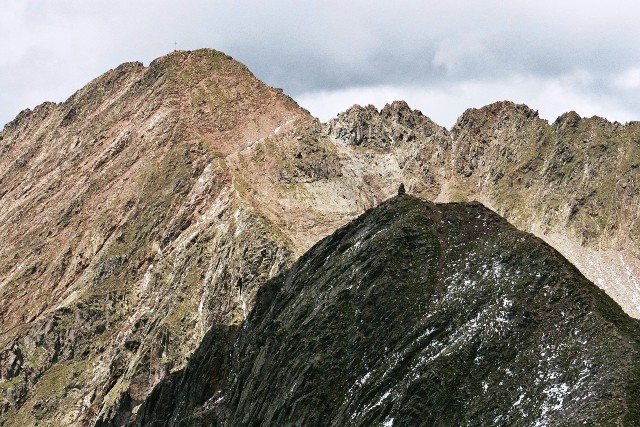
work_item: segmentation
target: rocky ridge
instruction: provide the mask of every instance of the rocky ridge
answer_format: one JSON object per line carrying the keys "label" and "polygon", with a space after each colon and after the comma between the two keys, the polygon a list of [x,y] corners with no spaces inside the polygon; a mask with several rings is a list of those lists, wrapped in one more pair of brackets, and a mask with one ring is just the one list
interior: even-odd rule
{"label": "rocky ridge", "polygon": [[408,196],[398,196],[373,209],[317,244],[290,268],[261,287],[253,310],[239,331],[212,329],[185,370],[161,382],[143,406],[135,425],[249,426],[294,425],[453,425],[460,426],[501,425],[636,425],[640,420],[640,401],[636,398],[640,385],[640,321],[630,318],[613,301],[542,240],[520,231],[480,204],[433,204]]}
{"label": "rocky ridge", "polygon": [[[384,152],[398,162],[394,178],[407,181],[410,193],[441,201],[480,201],[522,229],[533,232],[559,250],[589,278],[603,288],[631,315],[640,318],[640,203],[638,163],[640,159],[640,121],[621,125],[596,117],[583,119],[574,112],[563,115],[552,124],[540,119],[537,112],[525,106],[507,102],[499,102],[479,109],[466,110],[450,131],[433,126],[410,138],[415,141],[412,151],[392,146]],[[337,144],[352,144],[362,125],[361,107],[355,107],[326,124],[326,132],[334,137]],[[368,127],[367,139],[401,141],[409,132],[397,131],[407,120],[389,119],[389,106],[365,120],[384,124]],[[412,111],[412,123],[429,122],[419,111]],[[360,165],[365,175],[369,169],[363,160]],[[352,150],[351,158],[360,156],[359,150]],[[369,108],[370,115],[376,110]]]}
{"label": "rocky ridge", "polygon": [[62,104],[47,103],[21,114],[0,133],[0,240],[11,243],[0,248],[0,418],[5,425],[33,425],[44,422],[60,425],[120,425],[134,418],[139,407],[160,380],[180,371],[210,328],[232,328],[248,314],[258,289],[317,241],[395,193],[402,181],[409,192],[434,201],[479,200],[523,229],[531,231],[550,242],[634,316],[640,316],[638,196],[639,123],[622,125],[597,118],[583,119],[571,112],[550,125],[527,107],[505,102],[466,111],[450,132],[400,101],[382,108],[355,107],[322,125],[286,95],[259,82],[245,67],[220,52],[201,50],[171,53],[145,67],[139,63],[124,64],[93,81]]}

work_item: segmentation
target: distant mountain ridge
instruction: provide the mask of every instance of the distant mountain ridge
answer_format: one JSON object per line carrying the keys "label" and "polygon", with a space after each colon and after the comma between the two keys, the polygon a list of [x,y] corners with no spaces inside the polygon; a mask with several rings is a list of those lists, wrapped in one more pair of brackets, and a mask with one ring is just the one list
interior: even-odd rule
{"label": "distant mountain ridge", "polygon": [[640,317],[640,238],[639,207],[640,123],[621,125],[568,112],[551,125],[526,106],[504,102],[466,111],[449,131],[400,101],[381,109],[355,106],[324,125],[280,91],[263,84],[244,66],[221,52],[205,49],[190,52],[176,51],[145,66],[129,62],[96,78],[62,104],[46,103],[20,114],[0,132],[0,242],[0,332],[0,425],[33,425],[44,422],[59,425],[118,425],[131,421],[157,382],[186,366],[189,358],[211,328],[234,328],[250,313],[257,290],[322,238],[396,193],[402,181],[410,194],[437,201],[479,200],[520,228],[533,232],[551,243],[635,317]]}

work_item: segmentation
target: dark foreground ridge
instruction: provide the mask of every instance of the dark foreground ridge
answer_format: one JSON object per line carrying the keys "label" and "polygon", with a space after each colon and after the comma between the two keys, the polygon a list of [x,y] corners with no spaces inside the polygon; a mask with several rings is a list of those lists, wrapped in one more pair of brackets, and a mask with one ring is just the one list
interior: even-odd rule
{"label": "dark foreground ridge", "polygon": [[500,217],[479,204],[433,204],[401,194],[367,213],[314,246],[287,271],[261,287],[254,309],[240,328],[212,328],[184,371],[174,373],[159,384],[138,412],[137,425],[291,426],[296,425],[341,426],[490,425],[640,425],[640,327],[603,292],[585,278],[555,250],[531,235],[517,230]]}

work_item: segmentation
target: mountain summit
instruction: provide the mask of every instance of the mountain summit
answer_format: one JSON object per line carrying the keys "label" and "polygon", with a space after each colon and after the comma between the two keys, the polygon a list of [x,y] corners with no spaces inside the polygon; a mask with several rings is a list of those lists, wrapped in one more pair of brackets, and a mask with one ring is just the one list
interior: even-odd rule
{"label": "mountain summit", "polygon": [[219,51],[201,50],[192,52],[175,52],[156,60],[146,67],[139,63],[126,63],[94,80],[62,104],[47,103],[21,114],[3,129],[0,153],[0,241],[9,243],[0,247],[0,310],[2,329],[0,333],[0,412],[16,425],[30,425],[41,419],[57,424],[87,425],[109,417],[114,408],[133,407],[146,396],[156,382],[183,363],[212,324],[239,322],[250,305],[257,286],[291,260],[291,244],[241,194],[247,186],[228,158],[261,139],[314,121],[288,97],[258,81],[244,66]]}

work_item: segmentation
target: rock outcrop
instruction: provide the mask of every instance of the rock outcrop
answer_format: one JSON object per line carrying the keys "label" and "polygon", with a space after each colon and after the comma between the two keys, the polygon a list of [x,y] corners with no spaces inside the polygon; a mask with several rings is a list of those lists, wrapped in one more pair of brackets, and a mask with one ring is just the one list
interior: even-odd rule
{"label": "rock outcrop", "polygon": [[328,133],[334,138],[345,142],[349,144],[368,147],[385,148],[404,142],[410,142],[420,138],[428,137],[436,132],[437,125],[419,111],[412,110],[405,101],[396,101],[387,105],[379,112],[372,104],[365,107],[355,105],[328,123]]}
{"label": "rock outcrop", "polygon": [[637,168],[640,157],[640,122],[623,125],[596,117],[582,119],[575,113],[566,113],[551,125],[538,117],[536,112],[524,106],[505,102],[465,112],[450,133],[455,142],[450,162],[456,172],[444,184],[450,200],[479,199],[520,228],[533,232],[559,250],[591,280],[607,291],[630,315],[640,317],[640,203],[640,175]]}
{"label": "rock outcrop", "polygon": [[[640,121],[621,125],[596,117],[585,119],[573,112],[565,114],[552,124],[540,119],[537,112],[525,106],[507,102],[498,102],[479,109],[465,111],[450,131],[425,124],[430,122],[417,111],[410,112],[401,102],[377,112],[372,108],[354,107],[327,124],[326,132],[334,138],[338,147],[351,147],[354,135],[365,135],[372,140],[393,142],[375,146],[377,150],[344,150],[352,168],[363,176],[371,176],[377,171],[397,183],[405,181],[410,193],[439,201],[480,201],[522,229],[533,232],[559,250],[589,278],[603,288],[632,316],[640,317],[640,176],[638,169],[640,159]],[[391,132],[409,125],[417,125],[411,136],[412,144],[402,144],[408,131]],[[395,193],[389,187],[382,190],[388,197]],[[389,111],[403,111],[394,115]],[[368,119],[372,125],[362,124]]]}

